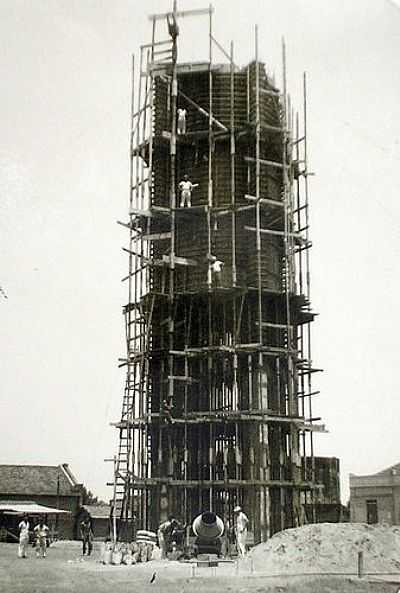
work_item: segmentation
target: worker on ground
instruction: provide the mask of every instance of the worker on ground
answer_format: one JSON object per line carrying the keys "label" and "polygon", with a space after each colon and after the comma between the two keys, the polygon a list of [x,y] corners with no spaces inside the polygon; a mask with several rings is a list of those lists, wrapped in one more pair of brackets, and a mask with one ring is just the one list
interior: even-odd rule
{"label": "worker on ground", "polygon": [[243,509],[239,506],[234,507],[235,525],[235,530],[236,542],[239,555],[240,556],[244,557],[246,553],[247,529],[249,521],[246,515],[242,510]]}
{"label": "worker on ground", "polygon": [[177,123],[177,131],[178,135],[182,135],[186,134],[186,117],[187,113],[186,109],[182,108],[178,108],[177,112],[178,116]]}
{"label": "worker on ground", "polygon": [[167,557],[168,548],[170,543],[170,538],[175,526],[176,522],[175,518],[171,514],[167,521],[163,522],[159,527],[157,532],[160,550],[161,552],[161,559],[166,559]]}
{"label": "worker on ground", "polygon": [[180,201],[180,206],[181,208],[185,207],[185,203],[190,209],[191,205],[192,188],[198,187],[199,184],[193,184],[189,179],[188,175],[184,175],[184,179],[179,183],[179,189],[181,194]]}
{"label": "worker on ground", "polygon": [[49,530],[48,526],[44,523],[44,519],[41,518],[38,525],[35,526],[34,531],[36,538],[36,554],[37,558],[41,557],[46,558],[46,550]]}
{"label": "worker on ground", "polygon": [[22,519],[18,526],[19,531],[19,535],[18,558],[27,558],[26,552],[29,541],[29,529],[30,525],[28,519],[28,515],[24,514]]}
{"label": "worker on ground", "polygon": [[210,259],[209,270],[209,274],[208,281],[210,286],[214,285],[215,287],[221,286],[222,282],[222,272],[224,264],[221,260],[219,260],[216,256],[212,255]]}
{"label": "worker on ground", "polygon": [[83,545],[83,549],[82,553],[84,557],[86,555],[90,556],[93,548],[93,544],[94,534],[92,526],[91,517],[87,516],[80,524],[80,531],[82,539]]}

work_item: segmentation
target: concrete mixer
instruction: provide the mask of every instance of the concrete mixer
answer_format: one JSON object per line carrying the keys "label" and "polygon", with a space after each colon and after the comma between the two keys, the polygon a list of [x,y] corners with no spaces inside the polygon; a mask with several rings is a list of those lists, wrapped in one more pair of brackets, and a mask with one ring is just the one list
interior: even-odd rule
{"label": "concrete mixer", "polygon": [[221,538],[224,532],[224,525],[223,520],[214,513],[210,511],[206,511],[195,518],[192,524],[192,529],[196,537],[194,544],[194,552],[196,556],[199,554],[216,554],[220,557],[221,553],[222,543]]}

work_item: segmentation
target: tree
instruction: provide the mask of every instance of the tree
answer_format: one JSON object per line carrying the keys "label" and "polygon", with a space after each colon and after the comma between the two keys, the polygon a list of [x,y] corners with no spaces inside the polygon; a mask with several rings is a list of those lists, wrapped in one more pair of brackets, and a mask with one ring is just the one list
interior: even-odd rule
{"label": "tree", "polygon": [[104,501],[98,499],[98,497],[96,496],[89,490],[84,486],[82,486],[82,503],[83,505],[88,504],[105,504]]}

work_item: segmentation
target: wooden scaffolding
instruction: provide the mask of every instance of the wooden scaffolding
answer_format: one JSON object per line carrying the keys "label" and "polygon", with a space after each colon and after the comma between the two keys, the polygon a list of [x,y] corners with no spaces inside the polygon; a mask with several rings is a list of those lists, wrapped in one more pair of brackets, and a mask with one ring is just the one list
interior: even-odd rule
{"label": "wooden scaffolding", "polygon": [[[263,541],[276,531],[304,523],[304,507],[313,508],[315,490],[313,432],[325,430],[312,413],[312,375],[319,370],[312,365],[310,327],[315,315],[310,306],[308,165],[307,161],[306,76],[302,117],[294,113],[286,88],[285,48],[283,43],[283,89],[279,90],[259,60],[257,27],[255,33],[255,59],[243,69],[234,63],[233,43],[227,53],[212,34],[213,8],[178,12],[175,1],[172,13],[152,16],[152,43],[141,47],[137,77],[133,59],[132,92],[130,204],[129,222],[123,223],[129,231],[128,302],[124,309],[126,328],[127,356],[120,361],[127,371],[121,418],[115,425],[119,432],[119,448],[115,460],[114,507],[125,527],[154,529],[170,513],[187,523],[204,510],[212,510],[229,522],[238,503],[248,514],[255,541]],[[179,23],[189,15],[209,18],[209,55],[206,63],[178,64]],[[178,185],[185,174],[198,186],[193,190],[191,207],[180,207]],[[177,134],[177,108],[186,109],[186,132]],[[226,64],[215,63],[215,48],[225,56]],[[220,273],[212,271],[215,258],[224,264]],[[157,39],[160,28],[166,39]]]}

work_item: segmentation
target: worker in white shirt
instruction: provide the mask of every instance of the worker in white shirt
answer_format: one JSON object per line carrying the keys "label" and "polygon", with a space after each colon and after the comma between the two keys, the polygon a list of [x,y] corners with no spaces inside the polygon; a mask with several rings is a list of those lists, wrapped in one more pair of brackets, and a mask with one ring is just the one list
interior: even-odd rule
{"label": "worker in white shirt", "polygon": [[41,518],[38,525],[35,526],[34,531],[36,538],[36,556],[46,558],[46,551],[49,529],[47,525],[45,525],[43,518]]}
{"label": "worker in white shirt", "polygon": [[177,123],[177,131],[178,135],[182,135],[186,134],[186,117],[187,113],[186,109],[180,107],[177,111],[178,116]]}
{"label": "worker in white shirt", "polygon": [[237,547],[239,555],[243,557],[246,553],[247,529],[249,521],[246,515],[242,510],[243,509],[239,506],[234,507],[235,525],[235,531]]}
{"label": "worker in white shirt", "polygon": [[191,207],[191,201],[192,189],[198,186],[200,184],[193,184],[189,179],[188,175],[184,175],[184,179],[179,183],[179,189],[181,193],[180,203],[180,207],[183,208],[186,203],[188,207]]}
{"label": "worker in white shirt", "polygon": [[19,531],[19,535],[18,558],[27,558],[26,552],[29,541],[29,529],[30,525],[26,514],[24,514],[22,520],[18,526]]}
{"label": "worker in white shirt", "polygon": [[221,260],[217,259],[213,254],[210,259],[209,269],[208,282],[211,287],[214,282],[214,286],[221,286],[222,280],[222,271],[224,264]]}

